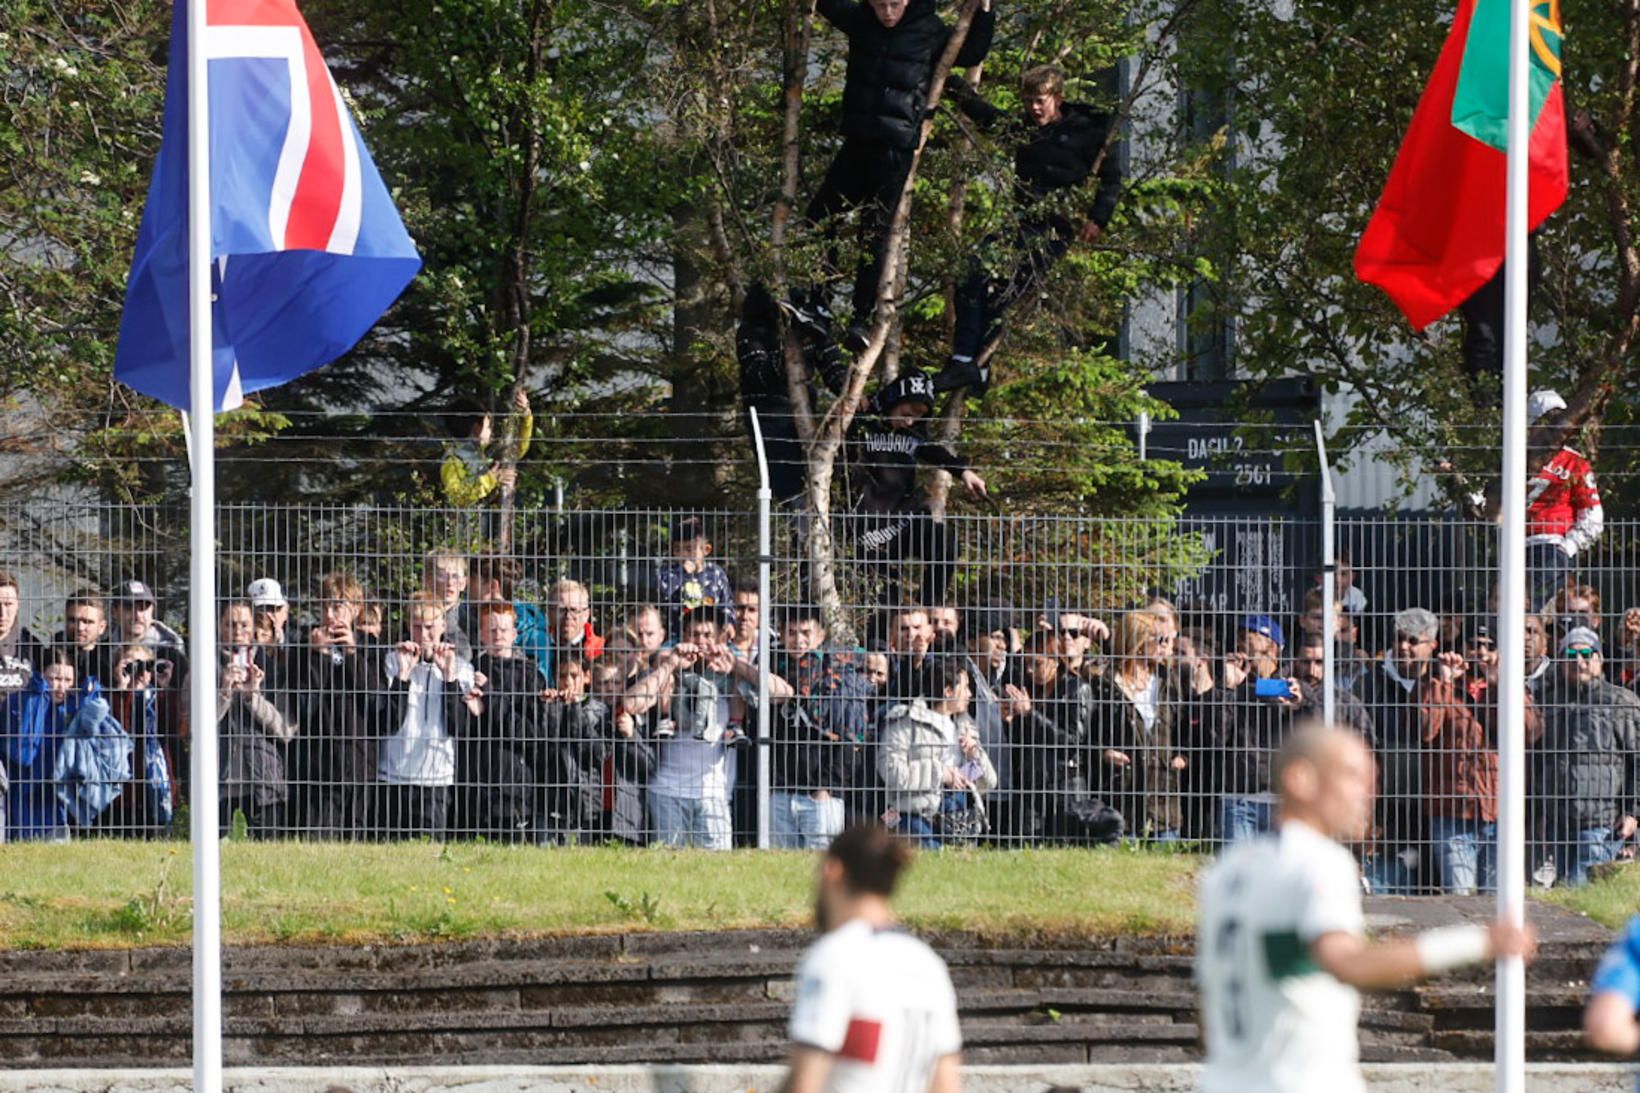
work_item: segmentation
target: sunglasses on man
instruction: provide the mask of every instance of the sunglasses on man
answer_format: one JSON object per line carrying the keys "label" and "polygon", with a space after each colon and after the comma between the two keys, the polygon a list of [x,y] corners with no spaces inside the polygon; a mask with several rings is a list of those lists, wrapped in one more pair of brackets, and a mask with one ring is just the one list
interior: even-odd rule
{"label": "sunglasses on man", "polygon": [[1590,659],[1597,655],[1597,651],[1590,647],[1584,646],[1567,648],[1563,651],[1564,655],[1567,659]]}

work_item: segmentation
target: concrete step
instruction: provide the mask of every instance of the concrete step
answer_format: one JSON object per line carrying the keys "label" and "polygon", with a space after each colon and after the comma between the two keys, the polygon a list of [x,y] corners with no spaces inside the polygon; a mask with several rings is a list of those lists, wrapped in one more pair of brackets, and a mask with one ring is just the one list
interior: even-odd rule
{"label": "concrete step", "polygon": [[[1530,1059],[1541,1060],[1598,1059],[1583,1043],[1581,1029],[1538,1030],[1529,1028],[1526,1034],[1526,1050]],[[1462,1058],[1491,1059],[1494,1050],[1493,1031],[1489,1028],[1438,1030],[1431,1035],[1432,1045]]]}

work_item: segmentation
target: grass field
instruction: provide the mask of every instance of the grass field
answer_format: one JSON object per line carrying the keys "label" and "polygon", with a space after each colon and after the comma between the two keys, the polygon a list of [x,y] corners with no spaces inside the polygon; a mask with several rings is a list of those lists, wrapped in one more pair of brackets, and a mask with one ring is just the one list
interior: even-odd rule
{"label": "grass field", "polygon": [[1537,897],[1586,915],[1605,926],[1615,929],[1621,928],[1635,915],[1640,912],[1640,865],[1628,865],[1614,870],[1607,876],[1586,887],[1577,889],[1556,889],[1532,893]]}
{"label": "grass field", "polygon": [[[537,849],[465,844],[273,844],[223,843],[224,931],[228,943],[291,942],[322,943],[408,942],[616,931],[801,926],[809,923],[815,860],[810,854],[742,851],[727,855],[685,851],[578,848]],[[1203,859],[1189,854],[1113,849],[1106,850],[948,851],[920,855],[897,900],[901,916],[913,927],[967,929],[1009,936],[1188,934],[1194,925],[1194,878]],[[88,841],[63,845],[17,844],[4,847],[0,892],[0,948],[73,948],[187,943],[191,921],[191,856],[186,844]],[[1639,865],[1585,888],[1532,893],[1617,929],[1640,909]]]}
{"label": "grass field", "polygon": [[[224,931],[227,942],[403,942],[614,931],[807,925],[810,920],[815,858],[808,854],[739,852],[727,855],[661,850],[515,848],[467,844],[318,845],[228,842],[222,846]],[[1190,855],[1116,850],[950,851],[920,855],[897,902],[903,918],[914,927],[965,928],[1000,934],[1185,934],[1193,925],[1192,887],[1198,860]],[[5,872],[0,878],[0,948],[112,947],[188,942],[191,908],[191,856],[186,844],[87,841],[63,845],[18,844],[4,847]]]}

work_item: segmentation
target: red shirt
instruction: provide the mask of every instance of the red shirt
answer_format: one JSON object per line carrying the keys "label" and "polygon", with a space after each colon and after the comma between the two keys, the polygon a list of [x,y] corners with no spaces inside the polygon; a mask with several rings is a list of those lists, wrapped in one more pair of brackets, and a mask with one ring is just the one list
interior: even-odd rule
{"label": "red shirt", "polygon": [[1592,466],[1586,458],[1572,448],[1562,448],[1529,480],[1527,494],[1527,533],[1529,542],[1565,543],[1579,551],[1589,546],[1600,533],[1603,523],[1603,512]]}

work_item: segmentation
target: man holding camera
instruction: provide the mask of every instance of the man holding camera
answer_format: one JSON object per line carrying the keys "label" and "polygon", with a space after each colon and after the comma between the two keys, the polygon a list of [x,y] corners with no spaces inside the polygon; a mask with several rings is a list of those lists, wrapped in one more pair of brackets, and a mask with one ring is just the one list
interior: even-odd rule
{"label": "man holding camera", "polygon": [[1279,624],[1268,615],[1250,615],[1243,619],[1234,650],[1224,657],[1219,689],[1213,692],[1218,720],[1211,733],[1217,751],[1210,776],[1219,792],[1218,835],[1224,842],[1234,842],[1272,830],[1276,799],[1271,778],[1271,762],[1292,728],[1303,695],[1296,679],[1277,678],[1285,636]]}
{"label": "man holding camera", "polygon": [[827,649],[825,625],[818,607],[792,607],[782,620],[782,648],[772,667],[781,684],[770,693],[785,695],[771,718],[771,845],[778,849],[826,849],[843,828],[846,814],[843,792],[853,784],[866,745],[868,684],[849,655]]}

